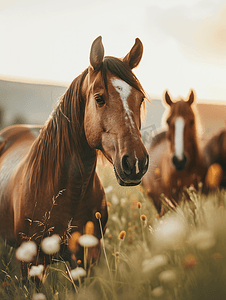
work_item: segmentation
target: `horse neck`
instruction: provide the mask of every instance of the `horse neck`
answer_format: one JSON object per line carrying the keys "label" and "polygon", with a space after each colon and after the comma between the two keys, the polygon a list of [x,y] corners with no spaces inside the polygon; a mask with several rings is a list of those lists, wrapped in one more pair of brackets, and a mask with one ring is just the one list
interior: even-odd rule
{"label": "horse neck", "polygon": [[192,135],[192,150],[194,151],[191,151],[191,155],[192,155],[194,160],[198,162],[200,159],[200,149],[198,141],[197,133],[195,129],[194,132]]}

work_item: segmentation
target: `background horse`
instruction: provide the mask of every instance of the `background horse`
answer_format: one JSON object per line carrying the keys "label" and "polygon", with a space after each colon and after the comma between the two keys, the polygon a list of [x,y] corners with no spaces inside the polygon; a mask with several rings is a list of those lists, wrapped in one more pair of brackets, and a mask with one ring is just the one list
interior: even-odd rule
{"label": "background horse", "polygon": [[204,156],[206,161],[206,165],[208,169],[205,180],[205,185],[206,183],[207,188],[214,189],[219,187],[222,188],[226,188],[226,130],[224,129],[218,132],[211,137],[207,142],[204,147]]}
{"label": "background horse", "polygon": [[101,150],[104,155],[113,165],[119,184],[126,186],[138,185],[148,166],[148,154],[141,140],[140,130],[140,109],[145,97],[144,90],[132,71],[139,63],[142,57],[143,47],[141,41],[137,38],[134,45],[128,54],[122,59],[111,57],[104,57],[104,49],[101,36],[92,43],[90,54],[90,66],[74,80],[53,111],[46,123],[41,127],[24,125],[12,126],[1,131],[0,162],[0,235],[9,243],[14,246],[20,244],[24,238],[39,243],[43,237],[49,234],[58,234],[64,242],[69,232],[77,231],[83,233],[85,224],[89,221],[94,222],[94,235],[100,240],[101,234],[98,221],[95,217],[95,212],[100,212],[102,225],[104,228],[107,221],[107,209],[104,191],[96,172],[97,150]]}
{"label": "background horse", "polygon": [[184,189],[192,184],[197,188],[197,182],[202,179],[205,173],[205,165],[202,157],[200,153],[197,139],[196,118],[195,114],[191,106],[194,101],[194,94],[192,90],[187,101],[182,100],[175,102],[172,101],[167,91],[165,92],[165,102],[170,108],[169,113],[166,120],[168,128],[167,131],[164,131],[154,137],[149,149],[149,154],[150,164],[147,172],[143,178],[142,182],[147,191],[147,195],[151,197],[157,210],[161,214],[163,214],[162,205],[160,198],[161,193],[164,193],[165,197],[178,202]]}

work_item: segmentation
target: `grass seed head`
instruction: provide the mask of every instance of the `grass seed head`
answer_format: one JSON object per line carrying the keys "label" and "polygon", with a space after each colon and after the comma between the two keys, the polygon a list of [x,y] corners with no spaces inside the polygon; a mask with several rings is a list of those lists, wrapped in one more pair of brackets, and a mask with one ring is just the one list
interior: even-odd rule
{"label": "grass seed head", "polygon": [[85,233],[88,234],[93,235],[94,233],[94,223],[92,221],[88,221],[86,224],[85,229]]}
{"label": "grass seed head", "polygon": [[70,251],[74,253],[77,252],[79,246],[78,244],[78,240],[81,235],[80,232],[73,232],[71,235],[71,236],[68,242],[68,247]]}
{"label": "grass seed head", "polygon": [[46,296],[42,293],[35,293],[33,296],[32,300],[46,300]]}
{"label": "grass seed head", "polygon": [[81,260],[77,260],[77,265],[79,265],[83,262]]}
{"label": "grass seed head", "polygon": [[118,237],[120,240],[124,240],[125,236],[126,236],[126,232],[124,231],[125,230],[121,231]]}
{"label": "grass seed head", "polygon": [[158,298],[162,298],[164,296],[165,292],[164,288],[161,286],[154,288],[151,293],[152,297],[157,299]]}
{"label": "grass seed head", "polygon": [[78,280],[79,278],[84,277],[86,276],[86,272],[83,268],[79,267],[76,268],[72,270],[71,271],[71,275],[74,280]]}
{"label": "grass seed head", "polygon": [[79,244],[84,247],[92,247],[96,246],[99,242],[99,241],[95,236],[87,234],[83,234],[85,235],[80,236],[78,240]]}
{"label": "grass seed head", "polygon": [[175,285],[175,284],[177,281],[177,275],[175,271],[173,270],[165,270],[161,272],[158,277],[160,281],[162,284],[171,285]]}
{"label": "grass seed head", "polygon": [[55,234],[49,237],[44,238],[41,243],[41,247],[44,253],[50,255],[54,254],[58,252],[59,252],[60,248],[60,244],[61,240],[59,236],[60,235]]}
{"label": "grass seed head", "polygon": [[140,217],[141,221],[145,222],[147,218],[146,215],[142,214]]}
{"label": "grass seed head", "polygon": [[115,255],[116,258],[119,257],[119,252],[116,252]]}
{"label": "grass seed head", "polygon": [[198,264],[198,260],[196,256],[192,254],[189,254],[185,256],[182,261],[182,267],[185,269],[189,270],[194,269],[197,264]]}
{"label": "grass seed head", "polygon": [[143,261],[142,266],[142,270],[144,274],[148,274],[149,273],[153,274],[156,270],[160,270],[159,269],[167,266],[168,264],[168,260],[167,256],[162,254],[159,254],[152,257],[153,258],[146,259]]}
{"label": "grass seed head", "polygon": [[35,265],[31,266],[30,270],[29,271],[29,276],[33,277],[34,276],[42,276],[44,270],[44,266],[43,265],[33,266]]}
{"label": "grass seed head", "polygon": [[32,241],[27,241],[29,242],[23,242],[20,247],[16,250],[16,258],[21,261],[30,262],[33,260],[37,253],[37,247],[36,243]]}
{"label": "grass seed head", "polygon": [[101,213],[100,212],[96,212],[95,215],[96,219],[99,219],[97,220],[101,219]]}
{"label": "grass seed head", "polygon": [[137,202],[137,207],[140,209],[142,206],[141,202]]}

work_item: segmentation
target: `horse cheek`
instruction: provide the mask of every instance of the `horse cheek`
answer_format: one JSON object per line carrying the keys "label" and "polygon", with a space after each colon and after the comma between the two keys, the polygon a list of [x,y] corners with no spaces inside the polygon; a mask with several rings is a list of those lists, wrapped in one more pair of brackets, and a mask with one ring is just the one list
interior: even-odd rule
{"label": "horse cheek", "polygon": [[99,119],[95,112],[92,114],[87,114],[85,118],[84,127],[86,139],[88,143],[91,148],[98,149],[100,144],[101,144],[101,129],[100,122],[97,120]]}

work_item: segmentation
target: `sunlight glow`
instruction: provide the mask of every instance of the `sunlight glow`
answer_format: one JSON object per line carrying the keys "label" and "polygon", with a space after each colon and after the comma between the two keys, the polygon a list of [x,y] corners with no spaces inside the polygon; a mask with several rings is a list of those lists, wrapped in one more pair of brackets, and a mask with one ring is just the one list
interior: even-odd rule
{"label": "sunlight glow", "polygon": [[105,49],[105,55],[112,55],[118,57],[122,57],[126,55],[132,46],[136,37],[140,38],[144,45],[144,54],[141,62],[135,72],[145,89],[151,96],[160,98],[165,89],[169,89],[173,97],[186,95],[191,88],[195,89],[198,100],[208,100],[225,101],[226,56],[225,52],[226,38],[226,7],[223,0],[219,1],[212,0],[207,2],[199,0],[186,1],[178,0],[169,1],[163,0],[140,0],[138,6],[137,1],[117,0],[113,2],[99,0],[94,3],[90,0],[80,1],[65,0],[65,2],[48,0],[35,1],[21,0],[0,1],[0,36],[1,40],[0,57],[0,77],[21,79],[64,82],[69,83],[89,65],[89,54],[91,43],[97,36],[102,35]]}

